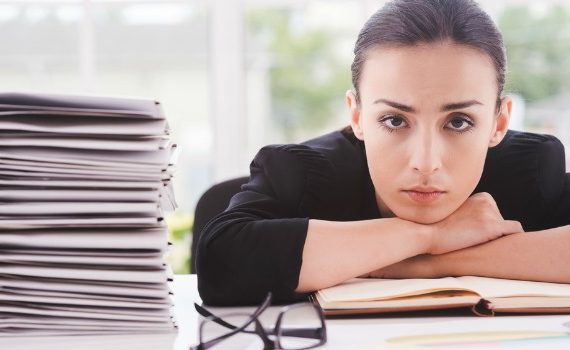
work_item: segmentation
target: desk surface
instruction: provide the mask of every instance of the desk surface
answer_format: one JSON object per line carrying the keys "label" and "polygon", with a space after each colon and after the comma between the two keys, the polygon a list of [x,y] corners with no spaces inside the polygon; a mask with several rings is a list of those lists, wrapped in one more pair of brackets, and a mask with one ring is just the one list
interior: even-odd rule
{"label": "desk surface", "polygon": [[[328,337],[328,343],[319,349],[434,349],[442,348],[451,349],[570,349],[570,315],[541,315],[539,316],[512,316],[490,317],[463,316],[421,317],[381,317],[353,319],[326,319]],[[0,338],[0,349],[23,350],[72,349],[89,350],[93,349],[118,350],[181,350],[197,343],[199,318],[193,306],[194,302],[201,303],[197,292],[195,275],[177,275],[173,283],[175,312],[179,325],[178,334],[156,335],[146,335],[59,337]],[[223,349],[247,349],[248,339],[237,339],[233,337],[213,348],[218,350]],[[273,324],[281,307],[270,307],[261,317],[263,324],[267,326]],[[239,308],[208,308],[215,313],[223,313],[237,311],[250,312],[254,307],[241,307]]]}

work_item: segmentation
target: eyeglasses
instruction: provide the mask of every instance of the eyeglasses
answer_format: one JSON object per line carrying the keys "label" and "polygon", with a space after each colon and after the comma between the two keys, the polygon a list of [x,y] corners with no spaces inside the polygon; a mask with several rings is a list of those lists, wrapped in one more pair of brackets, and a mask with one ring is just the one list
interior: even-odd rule
{"label": "eyeglasses", "polygon": [[[271,305],[271,293],[269,293],[261,304],[252,314],[242,313],[231,313],[217,316],[199,305],[194,304],[198,313],[205,317],[200,323],[199,334],[199,344],[189,349],[194,350],[207,350],[230,337],[239,333],[243,333],[255,336],[254,341],[258,349],[269,350],[295,350],[310,349],[326,344],[326,330],[324,318],[321,311],[316,305],[308,303],[296,304],[283,307],[280,312],[273,328],[264,328],[258,317]],[[255,345],[250,345],[252,339],[249,336],[247,349],[256,349]],[[232,348],[238,348],[236,344],[232,342]],[[301,322],[303,326],[299,326]]]}

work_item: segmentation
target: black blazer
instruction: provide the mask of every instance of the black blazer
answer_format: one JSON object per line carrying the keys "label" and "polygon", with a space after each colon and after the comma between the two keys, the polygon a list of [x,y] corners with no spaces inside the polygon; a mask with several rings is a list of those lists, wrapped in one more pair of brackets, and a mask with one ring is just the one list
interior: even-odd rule
{"label": "black blazer", "polygon": [[[363,144],[347,128],[300,144],[274,145],[262,148],[250,165],[250,179],[232,199],[227,209],[207,224],[200,238],[197,255],[198,289],[204,303],[215,305],[232,305],[255,304],[261,301],[268,291],[272,291],[276,302],[292,302],[307,297],[294,292],[298,282],[309,218],[339,221],[362,220],[380,217],[375,199],[374,190],[368,171]],[[564,149],[559,140],[551,136],[509,131],[502,143],[489,150],[482,177],[475,192],[489,192],[495,199],[503,216],[507,219],[519,220],[527,232],[570,224],[570,174],[566,174]]]}

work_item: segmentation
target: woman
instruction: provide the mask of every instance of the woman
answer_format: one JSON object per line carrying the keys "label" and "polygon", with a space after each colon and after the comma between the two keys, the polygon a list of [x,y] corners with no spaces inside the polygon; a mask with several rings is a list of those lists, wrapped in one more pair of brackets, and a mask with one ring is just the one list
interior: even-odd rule
{"label": "woman", "polygon": [[469,275],[570,283],[570,213],[570,174],[565,173],[564,149],[556,137],[507,131],[513,101],[502,95],[505,79],[506,59],[501,35],[488,15],[471,0],[393,0],[371,17],[359,34],[352,66],[353,90],[347,92],[346,100],[350,114],[350,127],[297,145],[276,145],[263,148],[252,161],[250,180],[231,201],[228,209],[205,226],[199,243],[197,261],[199,291],[205,303],[220,305],[252,304],[260,301],[271,290],[277,302],[287,302],[304,298],[307,293],[359,276],[395,278],[422,278]]}

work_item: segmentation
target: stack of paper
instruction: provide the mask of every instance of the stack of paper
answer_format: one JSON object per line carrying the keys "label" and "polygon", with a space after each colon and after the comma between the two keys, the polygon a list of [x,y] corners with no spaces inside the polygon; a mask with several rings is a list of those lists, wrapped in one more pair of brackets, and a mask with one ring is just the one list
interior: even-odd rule
{"label": "stack of paper", "polygon": [[17,335],[107,334],[130,333],[170,332],[175,329],[168,283],[172,276],[162,258],[168,247],[168,235],[162,212],[176,208],[171,183],[176,146],[170,142],[168,125],[158,102],[145,100],[58,95],[0,94],[0,336]]}

